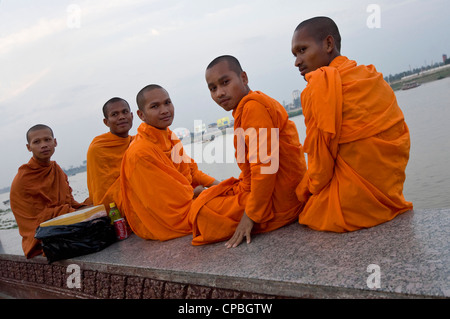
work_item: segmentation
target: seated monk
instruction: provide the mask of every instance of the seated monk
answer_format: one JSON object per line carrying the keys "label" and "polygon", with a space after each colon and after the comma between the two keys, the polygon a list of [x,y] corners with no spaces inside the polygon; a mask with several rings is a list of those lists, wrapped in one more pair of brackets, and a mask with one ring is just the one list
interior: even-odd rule
{"label": "seated monk", "polygon": [[185,154],[181,141],[176,136],[169,128],[174,118],[174,107],[167,91],[158,85],[152,84],[143,88],[137,95],[138,115],[142,121],[134,140],[124,154],[120,176],[122,197],[120,209],[124,213],[133,232],[143,239],[159,240],[163,241],[191,234],[191,226],[188,220],[188,212],[195,196],[202,191],[204,187],[215,185],[218,181],[199,170],[197,164]]}
{"label": "seated monk", "polygon": [[120,181],[119,180],[121,165],[123,155],[128,148],[133,138],[128,134],[132,126],[133,116],[128,102],[121,98],[116,97],[107,101],[103,106],[104,124],[111,130],[94,138],[89,147],[87,154],[87,184],[89,192],[89,196],[94,205],[104,204],[105,208],[109,211],[109,204],[114,201],[119,206]]}
{"label": "seated monk", "polygon": [[30,127],[26,135],[27,141],[27,148],[33,155],[29,162],[21,166],[11,185],[10,194],[10,205],[18,226],[20,235],[22,236],[22,247],[25,255],[28,259],[43,253],[40,241],[34,238],[35,232],[37,228],[41,223],[58,216],[75,211],[75,210],[91,204],[88,198],[81,204],[74,200],[71,187],[69,185],[67,176],[56,162],[50,160],[54,153],[57,142],[50,127],[40,124]]}
{"label": "seated monk", "polygon": [[190,217],[193,228],[193,246],[227,240],[226,248],[237,247],[245,237],[250,244],[252,234],[267,232],[274,230],[295,221],[304,206],[295,196],[295,188],[301,180],[306,170],[306,165],[296,126],[289,118],[283,106],[272,98],[259,91],[251,91],[248,85],[248,78],[237,59],[231,56],[221,56],[212,61],[207,68],[205,76],[212,99],[226,111],[231,111],[234,118],[234,137],[235,155],[241,172],[238,180],[232,177],[205,191],[196,199],[191,208]]}
{"label": "seated monk", "polygon": [[306,136],[304,148],[308,158],[308,171],[296,190],[299,199],[307,204],[299,217],[299,223],[316,230],[338,232],[353,231],[374,226],[393,219],[398,215],[413,208],[412,203],[405,201],[403,194],[403,186],[405,179],[405,170],[409,159],[410,141],[409,131],[393,91],[373,65],[360,65],[340,54],[341,37],[334,21],[326,17],[317,17],[302,22],[295,30],[292,41],[292,52],[296,58],[295,65],[308,83],[302,93],[301,98],[306,127]]}

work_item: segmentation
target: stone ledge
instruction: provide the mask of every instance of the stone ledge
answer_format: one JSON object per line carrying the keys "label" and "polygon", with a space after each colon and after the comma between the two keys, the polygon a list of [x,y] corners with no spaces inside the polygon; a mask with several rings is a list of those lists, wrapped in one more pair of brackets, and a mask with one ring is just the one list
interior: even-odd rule
{"label": "stone ledge", "polygon": [[80,288],[68,288],[67,281],[71,273],[66,272],[67,266],[62,262],[55,264],[38,263],[26,261],[0,259],[0,266],[3,270],[0,277],[0,292],[4,297],[34,299],[40,298],[51,299],[64,299],[68,298],[87,299],[262,299],[270,299],[279,297],[211,287],[206,287],[184,283],[165,281],[137,276],[133,276],[81,269],[81,277]]}
{"label": "stone ledge", "polygon": [[[449,239],[450,209],[426,210],[404,213],[392,221],[369,229],[343,234],[313,231],[296,223],[267,234],[254,236],[250,245],[242,244],[235,249],[226,249],[221,243],[197,247],[191,245],[189,236],[165,242],[145,241],[134,235],[123,241],[115,243],[101,252],[54,263],[49,266],[42,256],[27,261],[22,254],[17,230],[0,231],[0,294],[8,288],[31,285],[36,289],[41,288],[48,294],[54,289],[55,297],[82,298],[222,298],[444,298],[450,298],[449,267]],[[69,275],[66,270],[69,264],[78,264],[81,269],[81,290],[67,289],[66,280]],[[380,288],[369,288],[366,281],[371,274],[366,268],[374,263],[381,269]]]}

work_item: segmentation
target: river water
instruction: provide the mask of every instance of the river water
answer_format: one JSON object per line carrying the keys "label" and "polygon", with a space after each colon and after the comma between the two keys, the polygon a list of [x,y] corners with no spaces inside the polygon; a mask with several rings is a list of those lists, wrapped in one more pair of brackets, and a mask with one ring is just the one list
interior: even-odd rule
{"label": "river water", "polygon": [[[410,90],[396,92],[398,102],[403,112],[411,133],[411,146],[410,159],[407,167],[404,193],[406,200],[412,201],[415,209],[438,208],[450,208],[450,107],[450,77],[437,81],[431,82]],[[185,145],[186,152],[197,161],[200,169],[217,179],[222,180],[232,176],[239,177],[239,170],[234,159],[234,151],[232,134],[218,136],[213,142],[205,143],[196,143]],[[88,195],[86,183],[86,172],[68,177],[76,200],[83,201]],[[15,226],[15,221],[8,205],[3,203],[9,199],[9,193],[0,194],[0,229],[7,229]],[[303,115],[292,118],[298,129],[300,140],[303,144],[306,135]]]}
{"label": "river water", "polygon": [[398,102],[402,109],[411,134],[411,146],[410,159],[406,173],[406,181],[404,189],[405,198],[413,202],[415,209],[428,208],[450,208],[450,202],[450,78],[440,80],[428,83],[414,89],[396,92]]}

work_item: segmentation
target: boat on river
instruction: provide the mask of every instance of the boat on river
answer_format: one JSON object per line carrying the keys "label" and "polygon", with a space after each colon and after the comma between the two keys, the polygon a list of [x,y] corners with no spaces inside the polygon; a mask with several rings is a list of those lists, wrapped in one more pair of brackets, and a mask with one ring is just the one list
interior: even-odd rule
{"label": "boat on river", "polygon": [[405,83],[402,88],[402,90],[406,90],[410,89],[415,88],[421,85],[420,83],[416,82],[408,82],[410,83]]}

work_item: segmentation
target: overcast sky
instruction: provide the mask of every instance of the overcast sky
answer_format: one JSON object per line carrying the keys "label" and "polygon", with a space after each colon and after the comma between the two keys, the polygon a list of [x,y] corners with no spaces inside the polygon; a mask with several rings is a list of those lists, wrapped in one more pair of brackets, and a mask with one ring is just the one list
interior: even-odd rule
{"label": "overcast sky", "polygon": [[236,56],[249,76],[251,90],[260,90],[282,102],[292,101],[292,91],[305,88],[305,83],[294,66],[294,59],[290,50],[292,32],[301,21],[314,16],[323,15],[333,18],[339,26],[343,40],[341,53],[361,64],[374,64],[385,76],[434,62],[440,62],[444,53],[450,54],[450,2],[446,0],[384,0],[380,1],[284,0],[271,1],[257,0],[236,1],[188,0],[94,0],[90,1],[0,0],[0,143],[1,155],[0,188],[10,185],[20,165],[27,162],[31,156],[26,147],[25,134],[29,127],[39,123],[46,124],[53,128],[58,144],[53,158],[64,168],[80,165],[85,160],[87,148],[94,137],[108,131],[102,120],[101,106],[111,97],[118,96],[126,99],[131,105],[134,116],[133,135],[141,122],[136,113],[135,94],[147,84],[158,83],[167,89],[175,106],[175,119],[171,129],[183,127],[193,130],[194,120],[201,120],[207,124],[232,113],[226,113],[211,100],[204,78],[205,68],[212,59],[220,55],[229,54]]}

